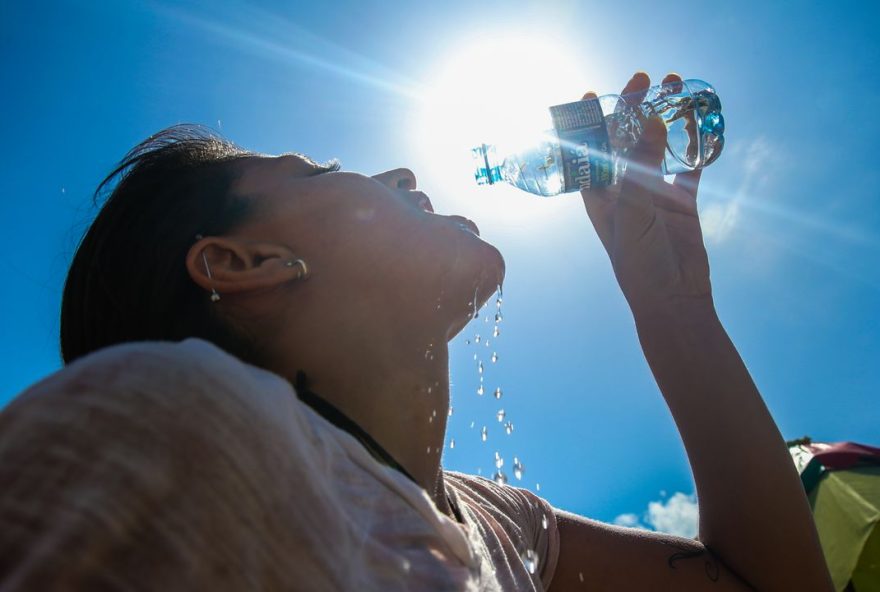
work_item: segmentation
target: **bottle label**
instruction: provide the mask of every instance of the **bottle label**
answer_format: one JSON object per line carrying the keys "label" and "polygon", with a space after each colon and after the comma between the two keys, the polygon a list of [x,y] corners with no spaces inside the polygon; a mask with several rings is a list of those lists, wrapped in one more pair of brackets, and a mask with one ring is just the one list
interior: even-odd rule
{"label": "bottle label", "polygon": [[564,192],[594,189],[611,185],[613,181],[609,138],[606,123],[601,110],[598,99],[589,99],[550,107],[550,112],[555,130],[559,138],[563,161],[563,170]]}

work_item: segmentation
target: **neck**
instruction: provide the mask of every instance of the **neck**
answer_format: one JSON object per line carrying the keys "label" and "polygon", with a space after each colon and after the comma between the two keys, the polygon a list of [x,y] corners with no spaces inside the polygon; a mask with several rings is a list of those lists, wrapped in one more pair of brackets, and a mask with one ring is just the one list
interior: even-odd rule
{"label": "neck", "polygon": [[[332,345],[311,341],[311,347],[290,357],[299,363],[274,368],[293,382],[299,369],[306,372],[312,390],[356,423],[393,457],[431,497],[441,512],[452,514],[445,493],[440,461],[443,449],[449,405],[448,353],[445,336],[440,334],[382,341],[358,336],[374,336],[370,331],[347,331],[345,337],[335,336]],[[326,356],[326,351],[334,351],[333,356]]]}

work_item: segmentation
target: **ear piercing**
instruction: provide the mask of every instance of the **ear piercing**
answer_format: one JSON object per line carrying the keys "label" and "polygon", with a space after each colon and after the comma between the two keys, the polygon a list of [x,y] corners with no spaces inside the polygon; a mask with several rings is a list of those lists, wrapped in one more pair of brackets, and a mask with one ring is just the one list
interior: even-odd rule
{"label": "ear piercing", "polygon": [[293,267],[298,265],[302,268],[297,275],[296,279],[302,279],[308,276],[309,272],[308,267],[304,260],[298,258],[294,260],[288,260],[284,262],[285,267]]}

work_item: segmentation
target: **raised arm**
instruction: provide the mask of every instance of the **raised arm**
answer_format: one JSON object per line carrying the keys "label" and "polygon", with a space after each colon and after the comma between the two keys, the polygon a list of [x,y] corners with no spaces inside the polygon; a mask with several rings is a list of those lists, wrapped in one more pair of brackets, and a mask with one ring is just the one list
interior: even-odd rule
{"label": "raised arm", "polygon": [[[573,515],[560,513],[561,554],[552,590],[578,589],[582,580],[594,590],[700,590],[823,591],[832,589],[804,491],[778,430],[746,368],[715,313],[709,280],[709,269],[696,208],[696,195],[699,173],[678,175],[673,184],[665,183],[660,167],[665,147],[665,128],[659,120],[648,120],[642,141],[635,149],[619,192],[590,192],[583,195],[590,218],[609,255],[617,280],[632,310],[642,349],[683,439],[697,487],[700,521],[698,541],[601,525]],[[623,94],[643,91],[650,85],[647,75],[639,73],[629,83]],[[679,79],[671,74],[664,82]]]}

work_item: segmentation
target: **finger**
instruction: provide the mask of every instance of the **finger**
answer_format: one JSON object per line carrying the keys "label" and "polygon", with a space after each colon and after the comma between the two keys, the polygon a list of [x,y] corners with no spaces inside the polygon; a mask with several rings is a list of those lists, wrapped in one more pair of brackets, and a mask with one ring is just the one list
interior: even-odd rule
{"label": "finger", "polygon": [[679,74],[675,73],[668,73],[662,81],[662,85],[668,88],[670,93],[677,94],[682,91],[682,78]]}
{"label": "finger", "polygon": [[614,198],[608,192],[606,188],[586,191],[582,191],[583,201],[589,218],[601,242],[607,253],[611,254],[611,247],[613,239],[613,225],[615,205]]}
{"label": "finger", "polygon": [[650,85],[650,78],[647,73],[640,71],[634,74],[625,86],[621,93],[623,99],[627,104],[632,106],[640,104],[644,100],[647,90]]}
{"label": "finger", "polygon": [[702,172],[702,168],[695,170],[675,175],[672,184],[685,192],[696,201],[698,188]]}
{"label": "finger", "polygon": [[598,98],[597,93],[594,91],[589,91],[583,95],[582,100],[587,100],[594,99]]}

